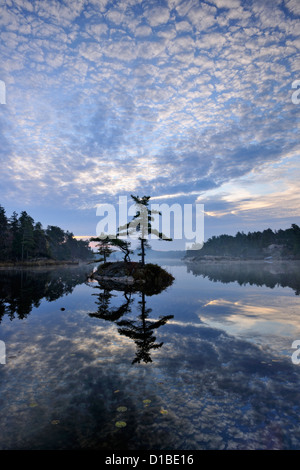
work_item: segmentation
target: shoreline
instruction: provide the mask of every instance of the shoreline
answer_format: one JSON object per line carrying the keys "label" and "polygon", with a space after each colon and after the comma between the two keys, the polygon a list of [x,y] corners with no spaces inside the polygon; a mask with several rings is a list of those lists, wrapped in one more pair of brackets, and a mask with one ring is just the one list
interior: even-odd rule
{"label": "shoreline", "polygon": [[232,257],[212,256],[210,257],[204,257],[200,258],[192,257],[188,257],[181,259],[185,262],[198,263],[229,263],[227,262],[234,263],[264,263],[268,264],[283,263],[300,263],[300,259],[278,258],[264,258],[260,259],[256,258],[247,258],[241,259]]}
{"label": "shoreline", "polygon": [[15,262],[0,262],[0,269],[10,269],[33,268],[37,268],[65,266],[77,266],[88,263],[88,261],[84,261],[80,260],[76,261],[61,260],[35,260],[37,261],[31,260],[33,261]]}

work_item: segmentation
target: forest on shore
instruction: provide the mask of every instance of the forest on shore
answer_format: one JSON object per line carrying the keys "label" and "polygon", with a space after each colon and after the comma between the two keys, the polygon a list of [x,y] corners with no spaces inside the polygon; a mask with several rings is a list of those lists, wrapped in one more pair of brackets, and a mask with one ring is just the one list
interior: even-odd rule
{"label": "forest on shore", "polygon": [[15,211],[10,218],[7,217],[5,209],[0,204],[0,262],[9,263],[9,262],[18,263],[41,260],[73,261],[86,260],[93,258],[93,253],[89,246],[89,241],[77,240],[71,232],[62,230],[60,227],[49,225],[45,230],[40,222],[36,222],[26,211],[22,211],[19,216]]}
{"label": "forest on shore", "polygon": [[205,242],[201,250],[187,250],[186,257],[197,259],[210,256],[223,257],[227,257],[243,259],[263,259],[267,258],[282,259],[300,259],[300,227],[293,223],[289,229],[274,231],[269,228],[265,230],[245,233],[239,231],[235,236],[227,235],[212,236]]}

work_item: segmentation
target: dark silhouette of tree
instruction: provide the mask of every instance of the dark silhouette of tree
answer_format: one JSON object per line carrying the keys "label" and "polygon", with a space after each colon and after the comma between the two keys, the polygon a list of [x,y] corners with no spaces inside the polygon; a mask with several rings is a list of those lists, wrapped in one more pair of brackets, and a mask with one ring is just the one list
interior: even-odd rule
{"label": "dark silhouette of tree", "polygon": [[15,211],[9,219],[6,216],[4,208],[0,205],[0,261],[11,261],[15,262],[22,261],[26,261],[37,258],[50,258],[59,260],[80,259],[85,259],[92,258],[93,254],[88,241],[81,240],[77,240],[71,232],[64,232],[60,227],[54,226],[48,226],[45,231],[39,221],[35,223],[33,219],[26,211],[22,211],[20,217]]}
{"label": "dark silhouette of tree", "polygon": [[41,300],[45,299],[49,302],[54,301],[63,296],[72,292],[75,286],[86,282],[87,269],[76,268],[76,273],[72,270],[57,269],[53,271],[46,270],[37,272],[26,270],[6,270],[0,271],[0,324],[5,314],[12,320],[15,318],[22,319],[26,318],[31,312],[34,307],[39,307]]}
{"label": "dark silhouette of tree", "polygon": [[274,264],[270,264],[266,263],[260,264],[248,262],[238,263],[213,263],[209,262],[193,263],[187,263],[187,271],[193,273],[193,275],[207,277],[209,280],[214,282],[219,281],[226,284],[236,282],[241,285],[250,285],[265,286],[272,289],[277,286],[288,287],[292,289],[296,295],[300,295],[300,272],[298,268],[298,263],[293,263],[286,265],[284,269],[278,268],[277,273]]}
{"label": "dark silhouette of tree", "polygon": [[102,262],[106,263],[108,258],[114,250],[111,247],[111,237],[109,236],[101,236],[99,237],[94,237],[89,240],[92,242],[97,242],[97,254],[101,256],[100,257],[99,259],[92,261],[95,262]]}
{"label": "dark silhouette of tree", "polygon": [[115,248],[120,250],[123,253],[125,262],[130,262],[130,255],[133,251],[130,248],[131,244],[130,242],[111,235],[103,235],[99,237],[94,237],[89,240],[97,243],[98,251],[97,253],[103,257],[93,262],[102,262],[106,263],[107,259],[111,254]]}
{"label": "dark silhouette of tree", "polygon": [[150,355],[151,350],[161,348],[164,342],[156,343],[156,338],[154,335],[154,330],[167,323],[169,319],[173,318],[173,315],[165,316],[156,321],[149,321],[148,317],[152,310],[146,308],[145,294],[141,291],[140,311],[141,313],[136,320],[125,319],[117,322],[119,333],[134,340],[137,348],[135,359],[132,362],[132,364],[143,361],[144,363],[152,362],[151,353]]}
{"label": "dark silhouette of tree", "polygon": [[10,228],[10,251],[8,259],[17,260],[21,258],[21,241],[22,241],[20,229],[20,225],[18,217],[18,214],[14,211],[11,217],[9,222]]}
{"label": "dark silhouette of tree", "polygon": [[143,196],[141,199],[139,196],[135,196],[131,195],[131,197],[134,201],[137,207],[136,213],[133,217],[132,221],[118,228],[117,237],[125,237],[139,234],[138,239],[140,242],[140,247],[141,251],[139,254],[141,257],[141,262],[143,266],[145,263],[145,251],[148,246],[149,248],[148,236],[151,234],[156,235],[160,239],[171,241],[172,239],[167,237],[162,233],[152,227],[152,222],[154,221],[153,214],[161,215],[160,211],[154,211],[149,208],[149,204],[150,196]]}
{"label": "dark silhouette of tree", "polygon": [[92,317],[114,322],[118,327],[118,333],[134,340],[137,348],[136,356],[132,363],[139,363],[142,361],[146,363],[152,362],[151,355],[151,350],[161,348],[164,342],[156,343],[156,338],[154,335],[154,331],[161,326],[167,323],[169,319],[173,318],[173,315],[164,316],[155,321],[151,321],[147,318],[153,309],[146,309],[146,296],[144,292],[140,292],[141,299],[138,307],[141,314],[135,319],[122,317],[131,313],[134,300],[132,294],[129,290],[124,290],[123,293],[126,301],[116,308],[111,308],[110,304],[113,294],[110,288],[104,288],[100,285],[96,287],[102,290],[98,295],[98,301],[95,303],[99,306],[97,312],[88,314]]}
{"label": "dark silhouette of tree", "polygon": [[131,244],[129,241],[118,238],[116,238],[111,240],[111,244],[115,247],[119,248],[122,253],[123,253],[124,257],[124,262],[130,262],[130,254],[134,253],[132,252],[134,251],[130,249]]}
{"label": "dark silhouette of tree", "polygon": [[53,257],[60,260],[64,259],[64,252],[65,234],[63,230],[59,227],[57,226],[48,226],[46,230],[46,234],[49,244],[50,251]]}
{"label": "dark silhouette of tree", "polygon": [[32,257],[33,252],[34,248],[34,222],[33,218],[28,215],[26,211],[22,211],[21,215],[19,219],[20,226],[21,240],[21,259],[23,260]]}
{"label": "dark silhouette of tree", "polygon": [[[273,247],[274,250],[280,250],[281,257],[300,259],[300,229],[297,224],[292,224],[290,229],[273,231],[269,228],[261,232],[259,231],[244,233],[239,231],[235,236],[225,235],[213,236],[205,242],[201,250],[198,251],[198,255],[201,257],[205,255],[226,256],[238,257],[243,259],[251,258],[262,259],[268,255],[268,250]],[[190,252],[190,256],[197,256],[196,249]]]}
{"label": "dark silhouette of tree", "polygon": [[47,239],[45,232],[42,227],[42,224],[39,222],[37,222],[34,227],[33,233],[34,241],[34,253],[35,257],[42,257],[49,258],[50,254]]}
{"label": "dark silhouette of tree", "polygon": [[5,210],[0,204],[0,259],[6,259],[8,256],[8,230],[9,226],[7,217],[6,216]]}
{"label": "dark silhouette of tree", "polygon": [[116,322],[125,314],[130,313],[133,300],[130,292],[124,291],[123,296],[124,294],[125,302],[121,306],[114,309],[110,307],[111,298],[113,297],[112,290],[107,288],[102,289],[101,285],[96,287],[99,288],[103,291],[98,294],[98,301],[95,303],[98,305],[98,309],[96,313],[90,313],[89,316],[102,319],[108,321]]}

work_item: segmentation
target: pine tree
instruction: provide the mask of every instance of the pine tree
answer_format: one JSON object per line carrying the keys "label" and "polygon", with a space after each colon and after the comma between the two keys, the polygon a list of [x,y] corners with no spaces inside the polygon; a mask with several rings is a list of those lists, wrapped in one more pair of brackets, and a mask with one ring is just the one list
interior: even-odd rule
{"label": "pine tree", "polygon": [[11,236],[10,245],[10,249],[9,258],[13,260],[17,260],[21,258],[21,240],[22,240],[20,228],[20,224],[18,216],[18,214],[14,211],[10,219],[9,218],[10,232],[10,238]]}
{"label": "pine tree", "polygon": [[19,220],[20,224],[21,242],[21,259],[28,258],[32,255],[34,248],[35,243],[34,242],[34,220],[28,215],[26,211],[22,211]]}
{"label": "pine tree", "polygon": [[130,262],[130,254],[134,253],[133,252],[130,248],[130,242],[117,237],[110,240],[111,245],[112,245],[120,249],[122,252],[124,256],[124,262]]}
{"label": "pine tree", "polygon": [[38,222],[34,225],[33,237],[34,235],[34,253],[36,257],[44,257],[48,258],[50,256],[49,252],[49,248],[47,238],[45,232],[42,227],[42,223]]}
{"label": "pine tree", "polygon": [[102,262],[106,263],[108,258],[114,250],[111,247],[111,241],[112,237],[101,234],[101,236],[99,237],[94,237],[89,240],[93,242],[97,242],[96,248],[97,247],[98,248],[97,252],[101,257],[101,258],[93,262]]}
{"label": "pine tree", "polygon": [[153,215],[157,214],[160,215],[162,214],[158,211],[153,211],[149,208],[149,204],[150,196],[143,196],[141,199],[139,196],[135,196],[131,195],[131,197],[134,201],[137,207],[137,212],[133,217],[132,221],[118,228],[117,237],[125,237],[129,235],[134,235],[139,234],[138,239],[140,242],[140,247],[141,251],[139,254],[141,257],[141,262],[143,266],[145,263],[145,249],[149,247],[148,238],[149,234],[152,234],[156,236],[160,239],[171,241],[172,239],[167,237],[162,233],[152,227],[152,223],[154,219]]}
{"label": "pine tree", "polygon": [[0,205],[0,259],[3,260],[7,258],[8,237],[8,220],[5,213],[5,209]]}
{"label": "pine tree", "polygon": [[48,226],[46,230],[46,234],[49,245],[50,255],[53,258],[61,260],[66,259],[64,245],[66,238],[65,232],[59,227],[57,226]]}

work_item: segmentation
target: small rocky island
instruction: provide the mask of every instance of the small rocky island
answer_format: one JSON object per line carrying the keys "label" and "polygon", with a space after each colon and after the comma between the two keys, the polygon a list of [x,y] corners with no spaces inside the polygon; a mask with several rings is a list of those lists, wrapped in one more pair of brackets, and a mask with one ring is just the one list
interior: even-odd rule
{"label": "small rocky island", "polygon": [[125,288],[134,291],[139,291],[143,292],[147,295],[153,295],[160,292],[172,284],[174,280],[174,277],[160,266],[155,264],[148,263],[144,264],[137,262],[132,262],[118,261],[116,262],[107,262],[99,265],[95,272],[92,273],[90,277],[98,281],[103,287],[107,287],[109,289],[123,290]]}
{"label": "small rocky island", "polygon": [[[145,249],[149,247],[148,238],[149,231],[159,239],[163,239],[171,242],[171,238],[166,237],[163,233],[152,227],[151,223],[153,219],[152,213],[162,214],[152,211],[149,207],[150,196],[145,196],[141,197],[131,195],[137,207],[137,211],[132,221],[118,228],[117,234],[111,235],[107,235],[103,234],[99,237],[94,237],[89,240],[97,243],[98,253],[101,257],[100,261],[101,263],[96,270],[91,274],[90,278],[97,280],[104,289],[113,290],[124,290],[134,292],[140,292],[145,295],[151,295],[158,294],[173,283],[174,277],[160,266],[156,264],[149,263],[145,263]],[[131,244],[128,240],[128,236],[133,235],[137,238],[137,232],[139,232],[138,238],[140,246],[140,262],[134,262],[130,260],[130,255],[134,252],[130,249]],[[124,254],[124,261],[108,262],[107,259],[115,248]]]}

